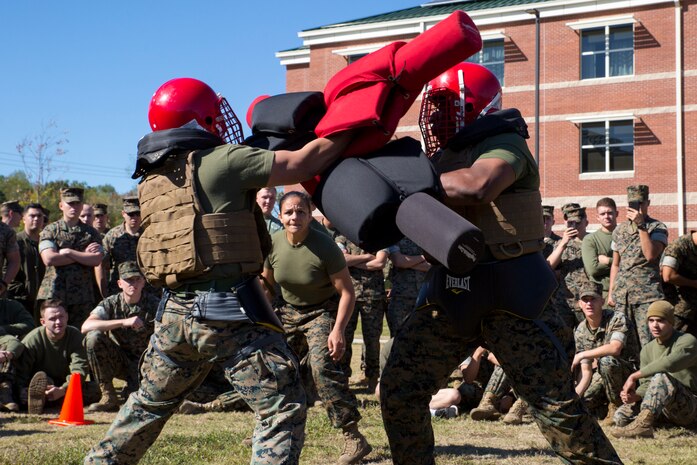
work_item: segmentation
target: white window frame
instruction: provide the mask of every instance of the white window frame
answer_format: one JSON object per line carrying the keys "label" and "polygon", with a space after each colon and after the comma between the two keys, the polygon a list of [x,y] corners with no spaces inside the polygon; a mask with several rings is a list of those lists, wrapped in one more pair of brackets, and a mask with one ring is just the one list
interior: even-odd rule
{"label": "white window frame", "polygon": [[505,77],[505,40],[506,36],[502,33],[498,31],[495,32],[485,33],[481,34],[483,44],[482,49],[473,56],[478,56],[479,60],[474,63],[476,63],[486,67],[486,63],[482,62],[481,59],[484,49],[484,44],[488,42],[502,42],[503,46],[503,60],[500,62],[491,62],[495,64],[501,64],[503,68],[504,73],[502,82],[500,82],[501,86],[504,87]]}
{"label": "white window frame", "polygon": [[[579,57],[581,62],[579,67],[580,73],[579,80],[602,79],[606,79],[633,76],[635,71],[634,60],[636,48],[634,42],[631,48],[633,60],[632,63],[632,73],[615,76],[610,76],[610,52],[617,52],[630,50],[629,48],[609,50],[609,46],[610,28],[617,26],[632,26],[632,31],[636,28],[633,27],[638,22],[633,15],[623,15],[610,17],[596,18],[569,23],[565,25],[578,32],[580,38],[584,31],[603,28],[604,29],[605,47],[602,52],[595,52],[591,51],[587,52],[580,51]],[[605,75],[584,78],[582,75],[582,61],[584,56],[596,55],[603,52],[605,56]]]}
{"label": "white window frame", "polygon": [[[636,116],[631,113],[617,113],[604,116],[586,117],[571,117],[567,119],[576,124],[579,130],[579,179],[583,180],[596,179],[609,179],[630,178],[634,176],[634,171],[636,167],[636,144],[635,137],[632,141],[632,170],[610,171],[610,148],[613,147],[628,144],[612,144],[608,143],[610,127],[610,123],[621,121],[631,121],[634,128]],[[604,145],[605,157],[605,170],[601,172],[582,172],[583,152],[584,149],[602,147],[598,144],[588,145],[583,145],[582,125],[586,123],[604,123],[605,127],[605,141]]]}

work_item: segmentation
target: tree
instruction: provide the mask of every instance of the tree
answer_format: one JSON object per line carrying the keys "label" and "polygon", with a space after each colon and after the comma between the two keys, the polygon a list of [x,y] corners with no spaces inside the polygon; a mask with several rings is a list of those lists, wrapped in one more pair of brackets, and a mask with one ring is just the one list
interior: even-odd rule
{"label": "tree", "polygon": [[24,167],[24,171],[34,190],[34,197],[41,203],[44,199],[43,191],[52,173],[54,167],[53,164],[55,157],[64,155],[67,151],[64,147],[69,141],[65,138],[66,132],[62,132],[58,130],[57,125],[53,120],[47,123],[43,123],[39,132],[32,136],[25,137],[21,142],[17,144],[16,149],[21,156]]}

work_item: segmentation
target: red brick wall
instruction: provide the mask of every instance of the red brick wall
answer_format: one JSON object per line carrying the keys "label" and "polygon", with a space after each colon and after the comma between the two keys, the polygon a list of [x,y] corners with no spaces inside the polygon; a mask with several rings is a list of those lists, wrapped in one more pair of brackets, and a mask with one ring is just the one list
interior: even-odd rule
{"label": "red brick wall", "polygon": [[[541,19],[540,163],[542,196],[549,200],[581,198],[581,204],[589,206],[590,223],[595,223],[594,204],[599,197],[612,196],[622,206],[626,201],[626,186],[632,184],[649,184],[652,194],[658,195],[651,209],[652,216],[672,224],[671,236],[676,237],[677,210],[675,84],[675,10],[673,5],[645,7],[571,17]],[[631,112],[635,113],[635,144],[634,176],[629,178],[580,180],[580,144],[579,127],[567,119],[569,115],[602,112]],[[636,21],[635,30],[634,79],[598,80],[596,85],[585,85],[590,81],[580,81],[580,33],[568,27],[567,23],[585,19],[632,14]],[[532,21],[488,26],[481,30],[503,30],[505,35],[506,62],[505,69],[504,107],[518,107],[529,122],[530,136],[529,145],[533,153],[535,136],[534,114],[535,26]],[[690,31],[697,31],[696,0],[686,1],[683,10],[683,31],[684,103],[687,107],[684,115],[685,191],[697,193],[697,165],[695,156],[697,143],[697,115],[691,105],[697,108],[697,36]],[[287,67],[287,91],[321,90],[331,76],[347,64],[343,57],[333,54],[331,50],[376,42],[364,41],[311,47],[311,65]],[[396,136],[410,135],[419,139],[419,132],[407,131],[417,126],[419,99],[402,120]],[[697,229],[697,205],[686,205],[686,221]],[[624,207],[619,217],[624,220]]]}

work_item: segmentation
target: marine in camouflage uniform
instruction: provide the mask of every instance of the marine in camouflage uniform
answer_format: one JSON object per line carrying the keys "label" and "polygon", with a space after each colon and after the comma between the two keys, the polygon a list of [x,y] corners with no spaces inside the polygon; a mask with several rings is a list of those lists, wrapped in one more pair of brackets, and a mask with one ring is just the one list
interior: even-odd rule
{"label": "marine in camouflage uniform", "polygon": [[[81,222],[78,216],[82,208],[83,188],[67,188],[61,190],[61,207],[64,217],[48,226],[40,233],[39,252],[47,268],[37,295],[37,300],[60,299],[64,304],[69,316],[68,325],[80,328],[92,309],[95,301],[92,284],[94,269],[103,256],[99,233],[93,228]],[[69,260],[64,264],[51,265],[48,256],[53,256],[59,264],[64,252],[77,252],[81,257]],[[74,209],[78,209],[74,218],[69,217]]]}
{"label": "marine in camouflage uniform", "polygon": [[[431,397],[473,346],[482,345],[494,353],[518,395],[527,403],[541,431],[559,458],[566,464],[622,463],[610,443],[575,391],[568,363],[574,346],[566,346],[552,335],[564,324],[557,318],[544,323],[534,319],[542,314],[545,304],[544,295],[525,295],[524,279],[530,279],[544,291],[537,294],[552,295],[554,278],[542,255],[543,222],[537,166],[524,141],[528,131],[518,111],[512,110],[483,116],[499,102],[500,88],[494,75],[479,65],[463,62],[432,82],[422,100],[421,123],[429,155],[433,155],[446,196],[445,204],[481,228],[487,243],[486,253],[467,277],[452,276],[442,266],[434,266],[427,277],[416,308],[399,327],[380,385],[381,408],[394,464],[435,464],[433,431],[428,406]],[[444,86],[446,73],[455,73],[454,82],[458,82],[458,69],[466,81],[460,84],[483,92],[495,89],[490,95],[467,95],[467,114],[448,107],[466,97]],[[456,125],[445,118],[457,114],[469,119],[459,137],[445,130]],[[516,227],[515,239],[509,236],[491,205],[495,205]],[[499,306],[486,300],[495,292],[503,293]],[[505,253],[510,241],[518,252],[517,258]],[[505,278],[507,269],[520,278]],[[493,126],[500,130],[499,134],[491,136]],[[524,286],[514,292],[510,286]]]}
{"label": "marine in camouflage uniform", "polygon": [[[379,375],[380,339],[382,332],[386,301],[383,269],[387,260],[387,249],[380,250],[374,255],[366,252],[343,236],[339,236],[334,239],[345,254],[356,297],[354,309],[345,331],[346,343],[346,351],[342,359],[341,363],[346,374],[350,377],[351,369],[352,345],[359,315],[361,319],[363,342],[361,360],[361,368],[368,383],[369,390],[374,390]],[[361,262],[351,266],[352,257],[364,256]]]}
{"label": "marine in camouflage uniform", "polygon": [[392,263],[388,277],[391,283],[391,288],[387,308],[386,317],[391,337],[395,336],[398,328],[413,309],[420,289],[430,265],[423,255],[423,250],[410,239],[405,237],[396,244],[387,249]]}
{"label": "marine in camouflage uniform", "polygon": [[[627,187],[628,202],[640,202],[643,210],[632,213],[628,211],[628,217],[632,216],[636,222],[629,220],[618,225],[614,232],[612,241],[613,259],[611,274],[611,290],[608,300],[610,304],[614,302],[615,310],[624,313],[634,324],[634,336],[643,348],[652,338],[646,323],[646,313],[649,305],[653,302],[664,298],[659,267],[659,258],[668,240],[668,231],[665,224],[648,216],[648,207],[649,187],[644,185]],[[646,257],[642,248],[641,235],[647,235],[650,241],[654,256]]]}
{"label": "marine in camouflage uniform", "polygon": [[575,329],[576,354],[572,366],[572,370],[580,364],[581,370],[581,379],[575,389],[593,411],[608,404],[608,413],[604,423],[610,424],[617,408],[622,404],[620,395],[625,379],[637,368],[639,349],[630,337],[631,331],[625,315],[621,313],[603,309],[602,287],[600,283],[587,282],[580,290],[579,305],[586,318]]}
{"label": "marine in camouflage uniform", "polygon": [[676,329],[682,332],[687,332],[693,335],[697,334],[697,232],[691,232],[678,238],[667,246],[661,259],[660,267],[666,293],[666,286],[672,287],[674,291],[673,303],[675,307]]}
{"label": "marine in camouflage uniform", "polygon": [[[302,450],[306,417],[306,402],[299,376],[297,359],[273,321],[273,312],[265,313],[268,304],[256,285],[263,261],[262,244],[268,245],[268,234],[254,213],[256,190],[264,186],[296,183],[321,172],[338,157],[349,138],[320,139],[297,151],[271,151],[240,145],[242,137],[239,123],[226,101],[200,80],[184,78],[169,81],[159,88],[152,100],[149,113],[154,132],[140,140],[135,177],[143,177],[138,189],[145,228],[139,244],[139,261],[147,278],[164,282],[167,286],[155,324],[155,331],[141,361],[139,390],[130,395],[102,441],[93,448],[85,459],[85,463],[135,463],[141,458],[181,403],[206,377],[215,362],[223,365],[226,378],[254,412],[256,421],[251,456],[251,464],[297,464]],[[158,250],[165,240],[197,259],[195,264],[167,259]],[[217,237],[223,243],[215,247],[208,231],[230,231]],[[244,288],[250,290],[244,313],[238,296]],[[180,229],[172,237],[164,237],[151,231]],[[190,233],[177,227],[185,221],[194,230]],[[246,314],[254,315],[260,323],[256,325]],[[163,261],[172,267],[169,271],[161,266]],[[180,214],[192,212],[186,221]],[[294,171],[285,171],[287,165],[295,166]],[[160,217],[161,211],[176,216]],[[211,226],[202,228],[204,220]],[[201,261],[204,269],[196,268]]]}
{"label": "marine in camouflage uniform", "polygon": [[2,277],[0,280],[0,295],[5,294],[9,285],[14,279],[20,267],[20,262],[19,249],[16,232],[11,227],[0,221],[0,271],[2,271]]}
{"label": "marine in camouflage uniform", "polygon": [[558,273],[560,284],[552,298],[553,305],[557,312],[571,328],[575,328],[584,318],[577,305],[579,289],[586,283],[590,281],[585,271],[582,256],[582,239],[584,238],[588,222],[585,209],[574,203],[564,204],[562,208],[567,227],[564,237],[557,242],[554,252],[547,258],[551,265]]}
{"label": "marine in camouflage uniform", "polygon": [[[123,223],[109,230],[104,236],[102,243],[104,250],[104,259],[98,272],[105,274],[102,278],[107,280],[107,285],[105,293],[105,297],[113,295],[120,291],[117,282],[119,275],[118,268],[121,263],[137,260],[137,244],[142,232],[140,226],[140,206],[137,197],[124,197],[123,204],[122,216],[125,218]],[[128,227],[125,222],[129,222]]]}
{"label": "marine in camouflage uniform", "polygon": [[[620,425],[626,424],[632,406],[638,406],[639,412],[632,423],[613,429],[612,434],[617,437],[653,437],[653,424],[661,417],[669,422],[681,426],[691,426],[697,419],[697,340],[693,335],[674,330],[674,320],[673,307],[669,302],[660,300],[650,304],[647,314],[653,332],[655,327],[656,338],[642,348],[640,356],[640,369],[629,376],[624,385],[622,396],[626,404],[618,412],[615,417]],[[636,389],[636,382],[640,383]]]}
{"label": "marine in camouflage uniform", "polygon": [[38,245],[39,234],[43,224],[43,214],[41,204],[30,204],[26,206],[24,218],[25,223],[24,230],[17,235],[17,242],[19,246],[20,268],[14,280],[9,287],[8,296],[20,302],[35,319],[35,323],[39,323],[39,315],[36,297],[45,272],[45,266],[39,254]]}
{"label": "marine in camouflage uniform", "polygon": [[119,276],[118,284],[122,291],[101,301],[91,313],[82,328],[85,337],[83,341],[92,374],[100,386],[104,402],[100,402],[100,407],[92,407],[89,411],[110,410],[117,407],[117,401],[112,382],[117,377],[127,381],[126,393],[136,391],[138,383],[138,361],[147,347],[150,337],[154,330],[154,323],[159,300],[152,295],[143,292],[144,279],[135,261],[127,261],[120,264],[118,268]]}

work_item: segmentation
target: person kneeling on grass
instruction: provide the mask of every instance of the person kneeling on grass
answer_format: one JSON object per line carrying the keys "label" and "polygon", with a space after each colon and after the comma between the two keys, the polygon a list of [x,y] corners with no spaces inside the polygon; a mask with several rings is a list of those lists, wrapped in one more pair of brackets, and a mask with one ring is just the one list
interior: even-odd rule
{"label": "person kneeling on grass", "polygon": [[[668,301],[656,301],[650,305],[647,312],[649,329],[654,339],[643,348],[640,355],[640,369],[629,376],[620,395],[624,403],[615,414],[615,422],[618,426],[610,433],[617,438],[654,437],[654,423],[659,417],[663,417],[671,423],[682,426],[690,425],[697,420],[697,340],[693,335],[674,330],[674,308]],[[627,424],[632,412],[639,405],[639,412],[632,422]],[[641,385],[635,387],[638,380]]]}

